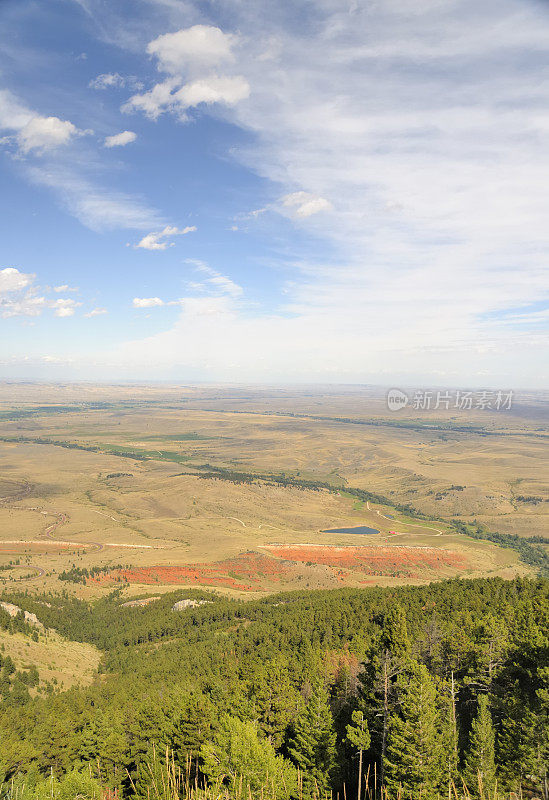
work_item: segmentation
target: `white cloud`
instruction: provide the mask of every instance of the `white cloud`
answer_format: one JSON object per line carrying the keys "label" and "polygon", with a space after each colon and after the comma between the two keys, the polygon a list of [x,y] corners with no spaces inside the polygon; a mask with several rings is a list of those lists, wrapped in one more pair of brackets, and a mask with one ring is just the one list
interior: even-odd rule
{"label": "white cloud", "polygon": [[24,174],[34,183],[48,187],[54,191],[68,211],[85,225],[93,230],[104,230],[124,228],[141,230],[164,224],[164,219],[141,199],[121,192],[97,186],[87,177],[85,163],[77,161],[74,167],[67,166],[56,151],[59,145],[66,143],[78,136],[92,132],[78,130],[73,124],[55,117],[43,117],[27,108],[9,91],[0,91],[0,129],[15,132],[0,142],[17,144],[21,154],[31,153],[50,156],[37,163],[24,165]]}
{"label": "white cloud", "polygon": [[243,288],[227,276],[215,270],[200,260],[188,259],[187,263],[192,264],[203,277],[202,282],[189,282],[187,288],[203,296],[188,296],[179,298],[175,300],[165,301],[158,297],[134,298],[132,303],[134,308],[150,308],[164,306],[179,306],[185,315],[211,316],[226,312],[243,294]]}
{"label": "white cloud", "polygon": [[136,76],[132,75],[122,75],[118,73],[104,73],[97,76],[88,83],[89,88],[100,90],[129,88],[135,90],[141,90],[143,86],[142,82],[138,80]]}
{"label": "white cloud", "polygon": [[84,317],[88,318],[92,318],[97,316],[104,315],[108,313],[106,308],[102,307],[95,307],[84,315]]}
{"label": "white cloud", "polygon": [[20,316],[27,316],[31,317],[38,316],[48,307],[47,302],[45,297],[33,294],[32,292],[28,292],[24,296],[2,299],[0,296],[0,315],[5,318]]}
{"label": "white cloud", "polygon": [[145,115],[151,119],[155,119],[166,110],[172,108],[172,93],[175,88],[180,85],[179,81],[171,79],[157,84],[149,91],[141,94],[137,94],[131,97],[122,107],[122,111],[128,113],[132,111],[142,111]]}
{"label": "white cloud", "polygon": [[[549,39],[549,16],[543,4],[508,0],[430,0],[353,3],[350,8],[335,0],[311,3],[303,26],[270,1],[259,0],[253,5],[227,0],[222,12],[239,38],[227,44],[233,58],[181,56],[175,40],[165,40],[152,55],[162,72],[154,89],[131,98],[127,109],[140,109],[152,117],[167,111],[183,117],[187,110],[173,98],[184,87],[215,78],[240,76],[253,86],[247,101],[219,107],[225,118],[248,133],[233,155],[273,187],[271,207],[299,221],[303,216],[319,238],[294,242],[282,264],[292,272],[281,307],[255,310],[229,294],[182,299],[180,320],[169,330],[149,339],[133,341],[113,355],[113,362],[141,375],[153,374],[152,364],[172,375],[235,379],[357,380],[382,381],[385,376],[442,374],[462,383],[479,373],[502,376],[508,384],[544,382],[547,343],[540,328],[546,317],[537,310],[549,293],[546,173],[548,169],[546,43]],[[162,8],[170,15],[165,30],[173,30],[203,16],[201,3],[164,0]],[[310,200],[288,206],[279,198],[294,194],[298,186]],[[314,214],[321,198],[334,205],[330,213]],[[162,231],[165,220],[144,225],[143,231]],[[215,291],[203,272],[201,292]],[[10,113],[24,116],[25,111],[13,106]],[[102,215],[100,197],[95,202],[96,214]]]}
{"label": "white cloud", "polygon": [[109,88],[121,88],[126,86],[126,79],[118,73],[104,73],[97,76],[89,82],[88,87],[101,90]]}
{"label": "white cloud", "polygon": [[67,284],[62,284],[64,285],[60,285],[53,287],[53,289],[56,293],[67,292],[77,292],[79,288],[75,287],[72,287]]}
{"label": "white cloud", "polygon": [[47,151],[69,143],[72,139],[88,132],[79,130],[74,124],[67,120],[63,120],[55,116],[42,116],[26,107],[8,90],[1,90],[0,95],[0,129],[14,132],[12,136],[5,137],[4,142],[15,141],[21,154],[27,154],[33,151],[38,154],[42,154]]}
{"label": "white cloud", "polygon": [[30,274],[21,273],[17,268],[6,268],[1,270],[0,271],[0,296],[9,292],[19,291],[29,286],[34,281],[34,276]]}
{"label": "white cloud", "polygon": [[288,194],[281,198],[283,206],[292,209],[297,217],[305,218],[322,211],[327,211],[332,209],[332,204],[326,199],[304,191],[300,191]]}
{"label": "white cloud", "polygon": [[[35,286],[35,276],[29,273],[23,273],[15,268],[0,269],[0,316],[4,317],[27,316],[33,317],[38,316],[47,309],[53,310],[55,315],[61,317],[72,316],[81,304],[70,298],[61,298],[51,299],[46,296],[47,288],[42,294],[39,286]],[[56,287],[55,291],[71,291],[69,287]]]}
{"label": "white cloud", "polygon": [[67,143],[76,136],[82,134],[70,121],[62,120],[55,116],[45,117],[36,116],[27,122],[24,127],[19,130],[16,137],[21,151],[26,154],[34,150],[40,153],[52,148],[58,147]]}
{"label": "white cloud", "polygon": [[188,262],[194,264],[197,270],[205,275],[203,284],[193,284],[192,287],[196,289],[211,289],[220,294],[224,294],[234,298],[238,298],[242,296],[244,291],[242,287],[234,282],[231,278],[220,273],[203,262],[189,259]]}
{"label": "white cloud", "polygon": [[186,121],[188,109],[216,104],[231,107],[248,98],[250,93],[248,81],[242,75],[218,74],[217,68],[234,60],[233,48],[238,39],[214,26],[196,25],[190,28],[163,35],[149,43],[147,52],[157,58],[157,68],[170,76],[147,92],[134,95],[121,108],[126,112],[141,110],[151,119],[155,119],[162,113],[171,112]]}
{"label": "white cloud", "polygon": [[213,75],[184,84],[179,88],[179,82],[172,79],[167,80],[156,85],[148,92],[141,94],[135,95],[122,107],[122,111],[142,110],[150,119],[156,119],[160,115],[168,111],[175,113],[182,121],[187,119],[186,112],[191,108],[197,107],[203,104],[208,105],[219,104],[230,107],[235,105],[249,96],[250,90],[249,84],[242,76],[228,77],[221,77]]}
{"label": "white cloud", "polygon": [[69,317],[74,315],[76,308],[80,307],[83,303],[74,301],[72,298],[59,298],[51,303],[51,308],[53,308],[55,316],[62,317]]}
{"label": "white cloud", "polygon": [[33,113],[18,101],[12,93],[7,90],[0,90],[0,129],[13,130],[21,130],[33,117]]}
{"label": "white cloud", "polygon": [[126,130],[117,134],[109,136],[105,138],[104,147],[110,148],[120,146],[124,146],[135,141],[137,138],[137,134],[131,131]]}
{"label": "white cloud", "polygon": [[133,300],[133,308],[147,308],[163,306],[164,305],[164,301],[157,297],[141,298],[135,297]]}
{"label": "white cloud", "polygon": [[174,226],[166,226],[162,231],[156,232],[152,232],[143,237],[135,246],[136,249],[139,248],[150,250],[164,250],[168,247],[174,246],[173,242],[165,241],[169,238],[180,235],[184,235],[197,230],[196,226],[190,226],[180,229]]}
{"label": "white cloud", "polygon": [[196,25],[187,29],[183,29],[176,32],[162,35],[151,41],[147,47],[147,52],[157,58],[159,69],[170,74],[177,75],[183,72],[210,69],[225,61],[229,61],[233,58],[232,47],[235,37],[225,33],[217,27],[205,25]]}
{"label": "white cloud", "polygon": [[29,168],[27,173],[33,182],[46,186],[54,190],[67,210],[85,226],[95,231],[122,229],[130,229],[143,230],[164,222],[158,213],[139,198],[120,192],[96,186],[86,178],[61,166],[49,165]]}
{"label": "white cloud", "polygon": [[203,103],[207,105],[215,103],[220,103],[231,107],[249,96],[250,90],[248,82],[240,76],[234,77],[220,77],[212,76],[186,84],[171,96],[173,108],[186,109],[197,106]]}
{"label": "white cloud", "polygon": [[[167,369],[196,370],[205,377],[382,380],[384,375],[443,375],[460,382],[479,372],[537,384],[544,381],[547,342],[540,329],[547,317],[536,310],[549,293],[546,172],[549,166],[547,142],[545,43],[549,36],[549,16],[542,4],[505,0],[391,1],[353,5],[352,12],[334,0],[311,4],[309,23],[299,28],[267,0],[257,0],[252,14],[245,4],[230,0],[224,9],[245,47],[232,47],[234,61],[202,71],[174,64],[147,99],[151,117],[165,110],[185,114],[172,98],[185,86],[216,73],[241,76],[253,85],[247,102],[226,107],[225,118],[253,135],[233,155],[274,187],[270,207],[317,228],[318,244],[309,241],[305,257],[295,244],[285,304],[272,313],[252,313],[237,301],[227,303],[217,322],[189,323],[188,308],[171,330],[150,339],[129,344],[123,355],[128,363],[164,363]],[[191,354],[183,345],[191,335],[196,345]],[[172,25],[181,19],[174,7]]]}

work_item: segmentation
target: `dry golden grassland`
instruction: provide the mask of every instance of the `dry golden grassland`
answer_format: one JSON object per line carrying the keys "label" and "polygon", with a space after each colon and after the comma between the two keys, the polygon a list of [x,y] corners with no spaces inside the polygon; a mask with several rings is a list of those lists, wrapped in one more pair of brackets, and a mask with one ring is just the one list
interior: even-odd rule
{"label": "dry golden grassland", "polygon": [[[479,520],[491,530],[528,536],[547,535],[549,510],[548,428],[538,398],[526,398],[514,414],[453,412],[425,417],[416,412],[387,413],[382,399],[369,390],[266,390],[214,387],[60,387],[0,386],[0,504],[0,566],[16,561],[41,568],[45,574],[34,577],[12,570],[0,571],[0,585],[33,589],[70,590],[89,597],[112,588],[108,578],[81,584],[59,582],[59,573],[72,567],[132,567],[119,575],[132,581],[132,594],[142,580],[143,590],[172,588],[175,580],[184,585],[212,585],[224,591],[251,593],[294,588],[426,581],[451,575],[509,575],[528,571],[514,552],[450,532],[445,519]],[[238,484],[199,477],[193,466],[208,464],[250,473],[279,474],[367,489],[436,517],[441,523],[423,522],[378,505],[367,505],[342,494],[273,485],[261,482]],[[339,545],[392,549],[384,566],[339,565],[278,558],[272,544]],[[395,552],[407,563],[410,547],[442,551],[440,564],[427,559],[400,569]],[[325,534],[322,529],[366,525],[380,530],[378,535]],[[191,573],[148,572],[144,568],[190,566]],[[35,439],[102,449],[94,452],[29,441]],[[293,562],[292,570],[272,569],[272,560]],[[250,550],[268,560],[257,562],[241,556]],[[69,407],[53,414],[47,407],[52,402]],[[207,575],[192,565],[213,565]],[[96,408],[71,404],[92,402],[104,405]],[[146,461],[126,457],[128,453],[146,456]],[[340,418],[368,422],[358,425]]]}
{"label": "dry golden grassland", "polygon": [[0,631],[0,647],[4,656],[10,655],[17,670],[27,669],[34,664],[37,668],[41,683],[47,682],[52,683],[60,689],[67,689],[73,686],[90,684],[96,674],[100,659],[100,652],[90,644],[68,641],[54,631],[50,630],[46,633],[39,631],[37,641],[32,640],[29,636],[19,633],[10,634],[5,631]]}

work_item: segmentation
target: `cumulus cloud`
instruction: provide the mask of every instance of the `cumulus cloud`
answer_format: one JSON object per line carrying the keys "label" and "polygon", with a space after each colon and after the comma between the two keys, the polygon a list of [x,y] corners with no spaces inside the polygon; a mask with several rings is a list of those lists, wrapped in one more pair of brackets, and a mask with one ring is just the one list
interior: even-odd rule
{"label": "cumulus cloud", "polygon": [[157,84],[149,91],[141,94],[137,94],[131,97],[122,107],[122,111],[128,113],[132,111],[141,111],[150,119],[155,119],[161,114],[172,107],[172,93],[180,84],[180,82],[172,79]]}
{"label": "cumulus cloud", "polygon": [[297,217],[304,218],[311,216],[322,211],[327,211],[332,209],[332,204],[325,198],[303,191],[300,191],[288,194],[281,198],[282,205],[287,208],[291,208]]}
{"label": "cumulus cloud", "polygon": [[234,77],[220,77],[212,76],[186,84],[172,95],[173,105],[182,109],[187,109],[203,103],[207,105],[215,103],[220,103],[230,106],[236,105],[240,101],[248,97],[250,90],[247,81],[240,76]]}
{"label": "cumulus cloud", "polygon": [[192,71],[210,69],[222,63],[233,59],[232,48],[235,37],[224,32],[218,27],[200,24],[175,32],[162,35],[149,43],[146,51],[157,59],[159,69],[170,74],[177,75],[188,70]]}
{"label": "cumulus cloud", "polygon": [[83,135],[86,131],[79,130],[72,122],[54,117],[45,117],[35,113],[25,106],[9,91],[4,90],[0,92],[0,129],[14,132],[11,137],[6,137],[4,141],[15,141],[21,153],[25,155],[33,151],[40,154],[68,143],[77,136]]}
{"label": "cumulus cloud", "polygon": [[5,318],[20,316],[24,316],[33,317],[38,316],[48,307],[46,298],[30,292],[23,296],[19,297],[4,298],[0,297],[0,315]]}
{"label": "cumulus cloud", "polygon": [[31,284],[34,280],[34,276],[30,274],[21,273],[17,268],[6,268],[1,270],[0,271],[0,295],[22,290]]}
{"label": "cumulus cloud", "polygon": [[158,297],[154,297],[144,298],[134,297],[132,303],[134,308],[147,308],[163,306],[164,305],[164,301]]}
{"label": "cumulus cloud", "polygon": [[126,130],[117,134],[112,135],[105,138],[104,145],[105,147],[109,148],[121,146],[125,146],[130,143],[134,142],[137,138],[137,134],[134,132]]}
{"label": "cumulus cloud", "polygon": [[59,317],[68,317],[73,316],[77,308],[81,306],[82,302],[77,302],[71,298],[59,298],[51,303],[50,307],[54,309],[54,314]]}
{"label": "cumulus cloud", "polygon": [[188,226],[182,229],[172,226],[166,226],[162,231],[156,232],[152,232],[144,236],[134,247],[149,250],[164,250],[170,247],[174,246],[174,242],[167,241],[167,239],[175,236],[188,234],[197,230],[196,226]]}
{"label": "cumulus cloud", "polygon": [[[0,269],[0,313],[2,317],[28,316],[33,317],[38,316],[46,309],[52,310],[57,317],[66,317],[73,316],[80,303],[71,298],[47,298],[47,291],[35,285],[35,275],[28,273],[24,273],[15,268]],[[64,291],[70,287],[57,287],[56,291]]]}
{"label": "cumulus cloud", "polygon": [[69,121],[52,116],[48,117],[37,117],[31,119],[17,134],[17,140],[20,150],[25,154],[34,150],[40,153],[45,151],[68,143],[74,137],[83,133],[74,124]]}
{"label": "cumulus cloud", "polygon": [[63,120],[55,116],[41,116],[25,106],[10,92],[4,89],[0,94],[0,129],[13,132],[11,136],[5,137],[4,142],[14,141],[23,155],[34,151],[37,154],[42,154],[47,151],[67,144],[77,136],[83,135],[86,131],[79,130],[74,124],[67,120]]}
{"label": "cumulus cloud", "polygon": [[188,109],[216,104],[232,107],[249,97],[250,88],[247,80],[242,75],[219,74],[217,68],[228,64],[234,60],[233,47],[237,41],[236,37],[213,26],[197,25],[161,36],[149,43],[146,51],[156,59],[158,70],[169,76],[146,92],[134,95],[123,105],[122,110],[127,112],[140,110],[153,120],[164,112],[173,112],[185,121]]}
{"label": "cumulus cloud", "polygon": [[204,105],[220,104],[230,107],[247,98],[250,92],[249,84],[242,76],[230,77],[221,77],[212,75],[186,84],[179,88],[179,82],[170,80],[157,84],[151,91],[132,97],[123,107],[123,111],[142,110],[150,119],[155,119],[164,112],[171,111],[184,120],[188,118],[186,114],[188,109]]}

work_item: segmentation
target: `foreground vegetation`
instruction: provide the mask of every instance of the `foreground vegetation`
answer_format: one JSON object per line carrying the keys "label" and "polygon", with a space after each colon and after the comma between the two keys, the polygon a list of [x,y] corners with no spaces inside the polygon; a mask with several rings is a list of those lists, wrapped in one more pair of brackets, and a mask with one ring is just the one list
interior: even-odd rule
{"label": "foreground vegetation", "polygon": [[[102,797],[106,789],[127,798],[223,797],[310,798],[332,792],[347,796],[375,796],[383,790],[391,797],[420,797],[464,796],[463,781],[472,797],[494,798],[499,792],[521,791],[547,797],[549,669],[549,583],[545,580],[460,579],[416,588],[320,591],[286,594],[244,604],[203,592],[173,592],[143,607],[123,607],[119,591],[91,604],[64,595],[33,598],[20,594],[9,598],[70,639],[96,644],[104,654],[99,676],[93,686],[24,701],[9,697],[0,710],[0,771],[6,797],[29,798]],[[184,596],[211,602],[185,611],[172,611],[173,604]]]}

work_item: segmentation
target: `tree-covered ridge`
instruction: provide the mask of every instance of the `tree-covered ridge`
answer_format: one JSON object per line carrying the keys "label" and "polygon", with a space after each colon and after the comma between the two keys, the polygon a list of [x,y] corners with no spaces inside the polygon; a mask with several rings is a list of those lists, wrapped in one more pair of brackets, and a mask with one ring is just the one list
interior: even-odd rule
{"label": "tree-covered ridge", "polygon": [[119,591],[91,605],[66,596],[33,599],[20,595],[12,599],[70,638],[96,644],[105,652],[100,674],[94,686],[34,700],[0,711],[1,767],[6,781],[26,773],[61,776],[84,766],[101,764],[101,781],[129,796],[147,797],[154,746],[161,753],[168,747],[181,769],[191,764],[194,780],[215,782],[223,774],[225,783],[247,780],[254,793],[267,775],[277,797],[313,796],[318,789],[356,791],[358,780],[371,789],[375,779],[392,791],[401,786],[411,796],[434,797],[447,791],[448,783],[482,773],[485,787],[521,788],[542,792],[548,758],[549,640],[548,581],[490,579],[447,582],[414,588],[321,591],[286,594],[244,604],[199,591],[191,594],[215,601],[180,613],[170,610],[182,592],[173,592],[144,607],[122,607]]}

